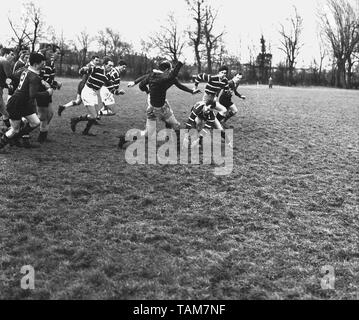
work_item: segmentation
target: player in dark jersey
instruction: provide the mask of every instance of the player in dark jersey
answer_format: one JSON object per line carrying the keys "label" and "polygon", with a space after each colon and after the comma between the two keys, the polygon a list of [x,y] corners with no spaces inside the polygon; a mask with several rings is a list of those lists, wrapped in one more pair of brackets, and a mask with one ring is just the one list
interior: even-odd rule
{"label": "player in dark jersey", "polygon": [[242,95],[237,91],[240,81],[242,78],[242,74],[237,74],[233,79],[229,81],[229,87],[227,90],[223,90],[222,93],[219,98],[219,103],[222,105],[227,109],[227,113],[225,114],[225,118],[221,121],[222,126],[226,127],[226,126],[225,122],[238,113],[238,109],[232,100],[232,98],[233,94],[234,94],[241,99],[245,101],[246,97]]}
{"label": "player in dark jersey", "polygon": [[[8,99],[6,100],[9,100],[12,95],[15,91],[19,83],[20,78],[21,74],[25,69],[28,65],[29,55],[30,55],[29,51],[25,50],[21,50],[19,54],[19,59],[15,62],[12,73],[11,77],[12,81],[12,87],[8,89]],[[18,70],[23,70],[19,73]]]}
{"label": "player in dark jersey", "polygon": [[[200,89],[190,89],[179,82],[177,78],[179,72],[183,64],[182,62],[178,62],[173,70],[171,63],[167,61],[163,61],[159,66],[158,70],[154,69],[151,73],[140,78],[144,79],[139,83],[140,90],[146,92],[148,95],[148,103],[147,114],[146,129],[140,132],[140,137],[155,135],[156,121],[158,119],[164,121],[166,125],[166,127],[175,130],[179,142],[179,134],[180,124],[175,117],[173,111],[166,98],[167,89],[174,85],[180,89],[189,93],[194,94],[199,93]],[[121,136],[118,145],[121,149],[125,142],[124,136]]]}
{"label": "player in dark jersey", "polygon": [[[53,89],[47,87],[46,91],[42,91],[42,84],[40,76],[40,72],[44,65],[44,56],[38,53],[31,53],[29,59],[30,63],[30,67],[22,73],[19,85],[15,92],[9,100],[7,106],[7,111],[9,115],[11,127],[8,131],[1,136],[0,141],[0,149],[5,147],[10,141],[18,136],[21,136],[29,133],[40,125],[40,120],[36,113],[36,104],[35,99],[48,97],[52,95]],[[25,117],[28,121],[22,129],[20,127],[22,117]]]}
{"label": "player in dark jersey", "polygon": [[99,66],[100,64],[100,60],[99,56],[95,55],[93,55],[91,60],[87,65],[83,67],[79,70],[79,75],[83,77],[82,78],[78,85],[77,90],[77,95],[75,100],[71,100],[71,101],[63,105],[59,105],[58,108],[58,116],[61,116],[62,113],[66,108],[79,105],[82,103],[81,94],[82,91],[88,79],[89,75],[88,71],[90,70],[90,67]]}
{"label": "player in dark jersey", "polygon": [[106,84],[111,82],[111,77],[110,79],[109,73],[112,69],[114,65],[113,60],[107,57],[104,60],[104,66],[95,66],[89,68],[89,77],[81,93],[81,97],[84,104],[87,110],[88,114],[78,117],[72,118],[70,123],[71,129],[74,133],[76,130],[76,126],[79,122],[83,121],[87,121],[87,124],[82,134],[88,136],[94,136],[96,135],[89,132],[90,128],[96,123],[97,113],[98,99],[97,92]]}
{"label": "player in dark jersey", "polygon": [[3,89],[7,88],[11,90],[12,87],[11,82],[12,68],[11,64],[15,57],[14,51],[12,49],[6,48],[1,48],[0,67],[0,114],[2,115],[2,119],[6,127],[10,127],[10,124],[7,112],[5,106],[3,98]]}

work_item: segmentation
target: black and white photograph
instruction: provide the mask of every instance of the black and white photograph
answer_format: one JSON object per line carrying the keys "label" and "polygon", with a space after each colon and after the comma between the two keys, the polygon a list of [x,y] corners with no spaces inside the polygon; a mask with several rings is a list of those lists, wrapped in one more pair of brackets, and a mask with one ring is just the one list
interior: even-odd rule
{"label": "black and white photograph", "polygon": [[[0,25],[0,300],[97,300],[138,301],[127,313],[129,319],[153,319],[174,316],[222,316],[230,310],[226,302],[256,300],[359,300],[359,0],[174,0],[130,1],[126,0],[78,1],[13,0],[1,4]],[[175,305],[150,305],[145,302],[183,301]]]}

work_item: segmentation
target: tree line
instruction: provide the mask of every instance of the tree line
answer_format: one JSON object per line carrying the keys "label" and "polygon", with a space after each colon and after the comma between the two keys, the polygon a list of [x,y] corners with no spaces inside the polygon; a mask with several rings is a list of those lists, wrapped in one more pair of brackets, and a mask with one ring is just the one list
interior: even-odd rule
{"label": "tree line", "polygon": [[[188,30],[182,30],[174,12],[169,12],[166,20],[142,45],[140,52],[134,50],[132,44],[125,41],[117,30],[106,28],[92,36],[84,29],[72,40],[65,38],[62,32],[58,33],[50,26],[46,25],[42,9],[31,1],[23,4],[23,15],[14,17],[8,16],[9,26],[12,32],[12,36],[8,44],[18,52],[24,49],[32,51],[41,43],[52,43],[60,47],[61,53],[57,66],[59,75],[68,76],[77,76],[78,69],[88,62],[92,55],[109,56],[116,62],[120,59],[124,59],[129,63],[128,76],[133,78],[146,73],[158,63],[159,59],[165,58],[175,62],[182,58],[185,48],[191,48],[195,59],[194,64],[185,66],[180,76],[187,81],[191,74],[205,72],[214,73],[219,66],[224,64],[228,65],[232,73],[241,72],[248,83],[266,83],[271,75],[275,83],[285,85],[320,85],[350,88],[359,87],[358,71],[359,43],[359,0],[326,0],[325,5],[317,12],[319,29],[318,40],[320,47],[319,56],[313,59],[309,68],[299,70],[296,66],[302,49],[305,45],[302,38],[303,25],[305,22],[294,5],[292,14],[285,21],[278,23],[279,48],[283,53],[283,60],[276,65],[272,63],[273,57],[270,46],[267,46],[264,35],[258,36],[258,47],[248,45],[249,61],[241,61],[240,57],[229,53],[224,42],[225,28],[218,27],[218,18],[220,11],[211,4],[209,0],[185,0],[192,23]],[[330,70],[325,69],[322,64],[326,57],[332,62]],[[98,50],[89,50],[95,43]]]}

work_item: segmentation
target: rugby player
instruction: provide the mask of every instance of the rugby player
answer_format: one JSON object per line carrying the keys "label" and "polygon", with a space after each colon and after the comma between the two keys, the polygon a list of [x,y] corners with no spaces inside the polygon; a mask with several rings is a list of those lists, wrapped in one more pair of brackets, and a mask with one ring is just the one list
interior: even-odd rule
{"label": "rugby player", "polygon": [[77,90],[77,95],[75,100],[71,100],[71,101],[63,105],[59,105],[58,108],[58,116],[61,116],[62,113],[66,108],[79,105],[82,103],[81,94],[82,90],[84,87],[89,76],[88,71],[90,67],[94,67],[100,65],[100,60],[99,56],[95,55],[93,55],[91,60],[86,66],[82,67],[79,71],[79,73],[82,77],[82,78],[78,85]]}
{"label": "rugby player", "polygon": [[[5,147],[12,139],[16,139],[16,137],[28,134],[40,125],[40,120],[36,113],[36,104],[35,99],[40,98],[49,98],[53,93],[53,89],[49,87],[44,92],[40,72],[45,64],[45,59],[43,55],[34,52],[30,54],[29,60],[30,64],[29,68],[22,73],[19,85],[7,104],[7,113],[8,111],[11,127],[0,137],[0,149]],[[27,120],[26,124],[21,130],[21,120],[24,116]]]}
{"label": "rugby player", "polygon": [[96,135],[89,132],[90,128],[96,123],[97,113],[98,99],[97,92],[106,84],[111,82],[110,72],[114,66],[113,62],[110,58],[106,57],[104,60],[103,66],[92,66],[87,70],[89,73],[89,77],[81,93],[81,98],[88,112],[88,114],[77,117],[72,118],[70,123],[71,129],[74,133],[76,130],[76,126],[79,122],[83,121],[87,121],[87,124],[82,134],[88,136],[94,136]]}

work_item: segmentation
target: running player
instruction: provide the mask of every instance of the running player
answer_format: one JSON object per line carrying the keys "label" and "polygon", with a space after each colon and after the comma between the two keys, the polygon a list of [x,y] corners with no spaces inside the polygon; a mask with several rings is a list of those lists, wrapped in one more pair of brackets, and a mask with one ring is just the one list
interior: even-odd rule
{"label": "running player", "polygon": [[90,67],[100,66],[100,60],[99,56],[95,55],[93,55],[91,60],[86,66],[81,68],[78,73],[82,76],[82,78],[78,85],[77,90],[77,95],[75,100],[71,100],[71,101],[63,105],[59,105],[58,108],[58,116],[61,116],[62,113],[66,108],[79,105],[82,103],[81,94],[82,90],[84,87],[89,76],[88,71]]}
{"label": "running player", "polygon": [[116,115],[112,108],[115,104],[115,99],[114,95],[121,95],[125,94],[125,91],[119,89],[120,84],[121,80],[121,74],[125,71],[127,67],[127,63],[120,59],[118,66],[113,68],[110,72],[109,76],[112,81],[105,86],[101,87],[100,91],[100,95],[103,105],[99,112],[99,116],[105,115],[109,116],[112,115]]}
{"label": "running player", "polygon": [[97,112],[98,100],[97,92],[107,83],[111,82],[111,79],[109,73],[112,69],[114,65],[113,61],[109,58],[105,57],[103,66],[92,66],[88,68],[89,77],[83,89],[81,94],[81,98],[88,112],[87,114],[78,117],[72,118],[70,123],[72,132],[75,132],[77,124],[82,121],[87,121],[87,124],[82,134],[88,136],[94,136],[96,135],[89,132],[90,128],[95,124],[97,116]]}
{"label": "running player", "polygon": [[12,49],[6,48],[2,48],[0,52],[1,52],[0,63],[0,114],[2,115],[2,119],[7,128],[11,127],[10,126],[10,123],[7,111],[6,110],[3,98],[3,92],[4,88],[10,89],[11,91],[12,87],[11,82],[12,82],[11,78],[12,72],[12,67],[11,65],[15,57],[14,51]]}
{"label": "running player", "polygon": [[[34,52],[31,53],[29,58],[30,64],[29,68],[22,73],[18,88],[9,100],[7,106],[7,113],[8,111],[11,126],[8,131],[1,136],[0,141],[0,149],[5,147],[10,141],[18,136],[21,136],[29,133],[40,125],[40,120],[36,113],[36,104],[35,99],[40,98],[50,97],[54,90],[48,87],[45,92],[42,89],[42,85],[40,76],[40,72],[44,66],[45,59],[43,55]],[[26,124],[20,131],[21,120],[24,116],[27,120]]]}
{"label": "running player", "polygon": [[223,105],[216,101],[216,98],[222,90],[227,90],[229,89],[227,76],[228,72],[228,68],[229,67],[225,66],[220,67],[217,75],[211,75],[204,73],[194,76],[195,84],[195,89],[197,89],[200,82],[207,82],[207,85],[205,87],[205,92],[202,100],[205,104],[210,105],[215,101],[215,108],[218,112],[217,117],[219,121],[222,121],[225,117],[227,110]]}
{"label": "running player", "polygon": [[[55,81],[55,73],[56,75],[55,63],[60,53],[60,48],[57,46],[48,46],[45,50],[40,52],[44,55],[46,61],[45,66],[41,71],[40,76],[51,88],[59,90],[62,85],[60,82]],[[47,139],[50,123],[53,117],[54,113],[52,103],[52,96],[45,96],[36,98],[38,114],[41,122],[40,127],[40,132],[38,138],[38,142],[43,143],[49,140]],[[43,90],[47,90],[47,85],[43,83]]]}
{"label": "running player", "polygon": [[[140,89],[149,95],[147,113],[146,129],[140,132],[140,137],[155,135],[156,120],[158,119],[164,121],[166,125],[166,128],[172,128],[176,133],[179,142],[179,134],[180,124],[175,117],[172,109],[166,99],[167,90],[173,85],[175,85],[182,90],[194,94],[195,94],[201,91],[197,89],[192,90],[178,82],[177,76],[183,64],[182,62],[178,62],[174,69],[169,61],[165,61],[159,64],[158,70],[155,69],[141,81],[139,85]],[[118,146],[121,148],[125,142],[125,137],[121,136]]]}
{"label": "running player", "polygon": [[229,89],[225,90],[222,91],[222,93],[219,98],[219,103],[224,106],[227,110],[225,117],[222,121],[221,123],[223,127],[227,127],[226,126],[225,122],[238,113],[238,109],[232,100],[233,93],[238,97],[243,100],[247,99],[246,98],[245,96],[240,94],[237,90],[240,82],[242,78],[242,74],[237,74],[233,79],[229,81]]}

